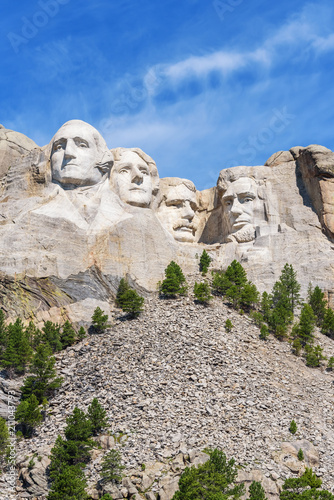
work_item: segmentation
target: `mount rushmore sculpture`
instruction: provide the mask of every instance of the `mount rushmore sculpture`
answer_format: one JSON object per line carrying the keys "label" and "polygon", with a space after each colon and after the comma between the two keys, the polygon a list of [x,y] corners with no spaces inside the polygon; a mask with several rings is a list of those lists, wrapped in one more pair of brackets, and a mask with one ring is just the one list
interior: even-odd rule
{"label": "mount rushmore sculpture", "polygon": [[120,279],[124,276],[144,294],[156,290],[156,284],[163,276],[164,269],[171,260],[176,260],[187,273],[198,269],[198,257],[205,247],[212,259],[212,268],[223,269],[235,258],[240,261],[261,291],[270,289],[286,261],[294,265],[305,294],[309,282],[319,285],[332,301],[334,286],[333,243],[334,237],[334,153],[321,146],[298,147],[276,153],[262,166],[242,166],[220,170],[216,186],[200,192],[190,180],[172,177],[160,179],[155,161],[140,149],[118,147],[110,150],[100,133],[89,124],[79,120],[71,120],[60,128],[47,146],[40,148],[32,141],[21,134],[0,127],[0,173],[1,179],[0,222],[0,293],[5,309],[11,312],[20,305],[26,317],[33,308],[47,309],[53,306],[61,307],[88,299],[109,300],[116,290]]}

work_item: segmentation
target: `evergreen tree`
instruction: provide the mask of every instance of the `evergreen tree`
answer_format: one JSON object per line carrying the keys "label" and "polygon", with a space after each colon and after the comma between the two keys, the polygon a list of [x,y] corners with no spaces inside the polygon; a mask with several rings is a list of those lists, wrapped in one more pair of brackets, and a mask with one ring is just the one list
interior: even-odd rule
{"label": "evergreen tree", "polygon": [[102,467],[101,476],[105,482],[120,483],[122,479],[122,472],[125,467],[121,463],[121,455],[119,451],[112,449],[104,456],[101,463]]}
{"label": "evergreen tree", "polygon": [[8,326],[8,330],[7,345],[2,357],[2,364],[11,375],[15,372],[23,374],[32,356],[32,351],[21,320],[18,317],[14,324],[10,323]]}
{"label": "evergreen tree", "polygon": [[334,339],[334,312],[331,308],[327,308],[325,312],[323,322],[322,321],[321,333],[327,336],[332,339]]}
{"label": "evergreen tree", "polygon": [[35,325],[33,321],[30,321],[28,325],[25,329],[25,334],[30,346],[32,349],[36,349],[36,347],[41,344],[43,340],[42,337],[42,333]]}
{"label": "evergreen tree", "polygon": [[249,491],[249,496],[248,500],[267,500],[267,498],[265,494],[265,492],[260,482],[254,481],[250,484]]}
{"label": "evergreen tree", "polygon": [[108,322],[108,315],[103,313],[105,312],[100,309],[100,307],[97,307],[94,311],[92,318],[92,323],[94,328],[97,333],[101,333],[105,330],[110,326]]}
{"label": "evergreen tree", "polygon": [[104,494],[100,499],[101,500],[113,500],[111,496],[107,493],[108,494]]}
{"label": "evergreen tree", "polygon": [[243,484],[235,485],[238,472],[233,459],[227,461],[225,454],[221,451],[216,449],[208,451],[210,458],[207,462],[196,467],[186,468],[182,474],[179,481],[179,490],[174,495],[172,500],[195,500],[199,499],[206,500],[226,500],[230,499],[237,500],[245,493],[245,488]]}
{"label": "evergreen tree", "polygon": [[313,472],[311,468],[306,468],[306,469],[302,476],[298,478],[290,478],[286,479],[282,487],[282,490],[280,494],[280,500],[334,500],[334,496],[326,490],[319,490],[322,483],[321,479],[316,476]]}
{"label": "evergreen tree", "polygon": [[255,285],[248,281],[246,272],[240,263],[234,260],[227,268],[225,273],[218,272],[214,274],[213,287],[215,291],[230,300],[234,308],[242,307],[249,310],[253,305],[259,301],[259,293],[257,290]]}
{"label": "evergreen tree", "polygon": [[92,442],[68,441],[58,436],[54,446],[51,451],[50,460],[51,462],[49,467],[51,480],[54,480],[66,467],[79,465],[80,467],[84,467],[91,459],[90,451],[92,447]]}
{"label": "evergreen tree", "polygon": [[29,398],[21,402],[16,409],[15,418],[21,425],[23,430],[23,434],[28,437],[31,437],[34,429],[43,419],[36,396],[33,393]]}
{"label": "evergreen tree", "polygon": [[173,261],[172,260],[165,270],[165,278],[162,283],[159,283],[159,290],[161,294],[167,297],[174,298],[178,295],[185,295],[187,291],[187,286],[186,282],[185,277],[180,266]]}
{"label": "evergreen tree", "polygon": [[327,369],[331,371],[334,369],[334,358],[333,356],[329,358],[328,362]]}
{"label": "evergreen tree", "polygon": [[84,473],[80,467],[81,466],[68,466],[63,468],[61,472],[56,476],[49,493],[47,497],[48,500],[85,500],[90,498],[87,494],[85,490],[87,483]]}
{"label": "evergreen tree", "polygon": [[241,291],[240,298],[240,306],[245,309],[249,310],[250,308],[254,308],[255,306],[259,301],[259,297],[260,295],[256,287],[252,282],[248,281],[244,286]]}
{"label": "evergreen tree", "polygon": [[130,289],[130,287],[126,280],[123,277],[120,281],[117,292],[116,299],[116,306],[122,308],[122,298],[125,293]]}
{"label": "evergreen tree", "polygon": [[289,429],[290,433],[295,434],[297,431],[297,426],[295,421],[293,419],[290,424],[290,425]]}
{"label": "evergreen tree", "polygon": [[313,333],[315,326],[316,321],[316,317],[313,311],[311,306],[308,304],[304,304],[302,307],[299,322],[293,327],[292,332],[292,338],[298,338],[303,348],[307,344],[313,343],[314,338]]}
{"label": "evergreen tree", "polygon": [[193,291],[197,301],[206,305],[207,305],[209,301],[213,298],[211,295],[210,291],[210,287],[208,283],[207,282],[203,282],[199,283],[195,282],[194,289]]}
{"label": "evergreen tree", "polygon": [[76,333],[73,327],[69,321],[67,320],[64,324],[62,328],[62,330],[60,334],[60,340],[63,349],[74,344],[76,340]]}
{"label": "evergreen tree", "polygon": [[261,305],[260,305],[263,316],[264,321],[268,323],[269,325],[270,321],[272,304],[272,299],[267,292],[263,292],[261,300]]}
{"label": "evergreen tree", "polygon": [[43,342],[48,344],[50,346],[53,353],[62,350],[62,345],[60,341],[60,326],[50,321],[45,321],[42,330],[44,334],[43,341]]}
{"label": "evergreen tree", "polygon": [[93,431],[93,426],[87,415],[83,411],[76,407],[75,408],[72,415],[66,418],[67,426],[64,431],[66,439],[70,441],[80,441],[78,442],[88,441],[92,435]]}
{"label": "evergreen tree", "polygon": [[233,325],[230,319],[227,319],[225,322],[225,329],[228,333],[229,332],[232,330],[233,326]]}
{"label": "evergreen tree", "polygon": [[273,293],[273,301],[274,307],[281,302],[293,315],[296,306],[298,305],[300,296],[300,289],[301,287],[296,278],[296,273],[293,269],[292,265],[286,263],[281,273],[279,281],[274,284]]}
{"label": "evergreen tree", "polygon": [[320,365],[321,360],[323,360],[328,359],[322,354],[323,350],[320,345],[316,346],[311,346],[307,344],[305,345],[306,359],[306,366],[311,367],[319,367]]}
{"label": "evergreen tree", "polygon": [[28,376],[24,381],[22,388],[21,386],[22,396],[22,400],[27,399],[30,395],[35,394],[40,404],[46,398],[53,394],[53,393],[61,384],[63,379],[59,377],[56,377],[56,370],[54,369],[55,359],[52,355],[51,348],[47,344],[38,346],[30,367],[30,371],[33,375]]}
{"label": "evergreen tree", "polygon": [[6,453],[8,445],[9,445],[9,434],[8,429],[5,418],[0,417],[0,461]]}
{"label": "evergreen tree", "polygon": [[87,337],[86,332],[83,326],[82,325],[79,329],[78,334],[78,341],[84,340],[83,339]]}
{"label": "evergreen tree", "polygon": [[128,289],[119,299],[119,303],[123,311],[128,313],[133,318],[137,317],[143,310],[144,297],[140,296],[136,291],[132,289]]}
{"label": "evergreen tree", "polygon": [[300,448],[298,452],[297,457],[299,461],[303,461],[304,459],[304,454],[302,449]]}
{"label": "evergreen tree", "polygon": [[2,353],[7,345],[7,340],[8,332],[7,327],[5,323],[5,316],[4,312],[0,309],[0,360],[1,358]]}
{"label": "evergreen tree", "polygon": [[327,306],[327,302],[324,298],[324,294],[317,285],[313,290],[310,283],[308,293],[308,303],[311,307],[316,318],[316,324],[319,328],[321,326],[324,318]]}
{"label": "evergreen tree", "polygon": [[262,340],[267,340],[269,336],[269,331],[267,325],[264,324],[261,326],[259,338]]}
{"label": "evergreen tree", "polygon": [[106,411],[99,403],[97,398],[94,398],[91,404],[88,408],[87,414],[92,426],[92,431],[93,435],[97,435],[103,428],[109,427],[108,421],[106,417]]}
{"label": "evergreen tree", "polygon": [[207,273],[209,266],[212,260],[208,253],[207,253],[205,249],[204,249],[201,255],[200,260],[200,266],[199,264],[200,272],[204,275]]}

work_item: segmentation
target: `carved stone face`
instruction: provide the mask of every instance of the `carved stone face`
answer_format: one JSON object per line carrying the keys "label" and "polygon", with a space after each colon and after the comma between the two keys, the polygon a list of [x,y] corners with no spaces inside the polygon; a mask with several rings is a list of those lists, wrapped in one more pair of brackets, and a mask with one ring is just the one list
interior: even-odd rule
{"label": "carved stone face", "polygon": [[250,241],[255,238],[255,232],[254,225],[264,219],[264,214],[263,201],[258,198],[256,183],[250,178],[242,177],[230,184],[223,196],[222,200],[224,211],[229,227],[230,232],[238,242],[243,242]]}
{"label": "carved stone face", "polygon": [[115,164],[111,173],[112,184],[115,191],[123,202],[134,206],[143,207],[149,207],[152,199],[152,180],[149,167],[145,161],[136,153],[132,151],[125,151],[120,158]]}
{"label": "carved stone face", "polygon": [[185,184],[178,184],[180,185],[167,187],[164,199],[160,206],[157,214],[162,223],[166,226],[169,232],[174,236],[175,240],[183,242],[193,242],[195,239],[195,233],[198,225],[194,223],[195,212],[197,208],[196,192],[191,191]]}
{"label": "carved stone face", "polygon": [[98,132],[95,128],[84,122],[77,120],[69,121],[59,129],[53,139],[51,158],[52,179],[67,187],[74,186],[88,186],[96,184],[102,180],[104,173],[97,166],[98,161],[100,160],[104,153],[102,144],[105,142],[101,136],[101,146],[97,139]]}

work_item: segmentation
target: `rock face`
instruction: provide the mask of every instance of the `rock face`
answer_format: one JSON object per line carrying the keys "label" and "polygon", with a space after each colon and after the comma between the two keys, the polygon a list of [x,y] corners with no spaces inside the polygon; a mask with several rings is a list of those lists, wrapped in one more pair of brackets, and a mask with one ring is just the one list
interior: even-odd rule
{"label": "rock face", "polygon": [[74,119],[61,127],[48,146],[40,148],[20,134],[0,128],[0,151],[6,151],[0,158],[0,174],[2,178],[2,195],[0,201],[0,291],[6,313],[30,316],[32,310],[46,311],[51,307],[61,308],[79,301],[94,299],[106,302],[115,294],[120,279],[125,276],[143,295],[155,291],[157,282],[163,278],[165,268],[171,260],[176,260],[186,272],[192,272],[199,266],[195,256],[207,248],[216,269],[224,269],[235,258],[239,260],[260,290],[270,290],[286,262],[294,266],[305,296],[309,282],[322,287],[331,303],[333,299],[334,267],[332,262],[334,232],[334,153],[320,146],[298,147],[274,154],[263,166],[230,168],[220,172],[216,186],[200,193],[187,179],[167,178],[159,181],[158,170],[152,158],[138,148],[109,150],[103,138],[95,128],[84,122]]}

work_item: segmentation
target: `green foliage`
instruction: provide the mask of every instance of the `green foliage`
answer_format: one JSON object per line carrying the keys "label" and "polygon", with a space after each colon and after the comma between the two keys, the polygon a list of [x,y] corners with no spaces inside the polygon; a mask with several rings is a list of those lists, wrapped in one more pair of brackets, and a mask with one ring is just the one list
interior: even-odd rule
{"label": "green foliage", "polygon": [[298,478],[290,478],[286,479],[282,487],[282,490],[280,494],[280,500],[334,500],[334,496],[326,490],[319,490],[322,483],[321,479],[316,476],[313,472],[311,468],[306,468],[306,469],[302,476]]}
{"label": "green foliage", "polygon": [[0,357],[2,352],[3,351],[7,344],[7,337],[8,333],[6,324],[5,323],[5,316],[4,312],[0,309]]}
{"label": "green foliage", "polygon": [[23,374],[31,358],[33,352],[31,347],[22,322],[18,317],[14,324],[10,323],[7,328],[7,334],[6,347],[3,353],[1,363],[6,369],[11,376],[14,373]]}
{"label": "green foliage", "polygon": [[82,325],[79,329],[77,337],[79,342],[80,341],[87,337],[86,331]]}
{"label": "green foliage", "polygon": [[53,353],[61,350],[63,346],[60,340],[60,326],[50,321],[45,321],[42,330],[44,334],[43,341],[49,345],[50,346]]}
{"label": "green foliage", "polygon": [[306,366],[311,367],[319,367],[320,365],[321,360],[323,360],[328,359],[322,354],[323,350],[320,345],[316,346],[305,345],[305,348]]}
{"label": "green foliage", "polygon": [[294,339],[292,343],[293,350],[293,354],[296,354],[294,355],[299,356],[302,349],[302,346],[299,338],[298,337]]}
{"label": "green foliage", "polygon": [[110,496],[107,492],[107,494],[105,494],[99,499],[102,500],[113,500],[111,496],[111,494]]}
{"label": "green foliage", "polygon": [[143,311],[144,297],[140,296],[136,291],[132,289],[128,289],[119,299],[119,304],[123,311],[128,313],[132,318],[136,317]]}
{"label": "green foliage", "polygon": [[259,327],[260,329],[264,322],[264,317],[262,313],[257,311],[251,311],[250,314],[250,316],[253,320],[256,326],[257,326]]}
{"label": "green foliage", "polygon": [[60,340],[63,349],[74,344],[76,340],[76,332],[70,322],[67,320],[64,324],[62,328],[62,330],[60,334]]}
{"label": "green foliage", "polygon": [[229,332],[232,330],[233,326],[233,325],[230,319],[227,319],[225,322],[225,329],[228,333]]}
{"label": "green foliage", "polygon": [[123,277],[120,281],[117,292],[116,299],[116,305],[121,308],[122,308],[122,297],[130,288],[129,284],[127,282]]}
{"label": "green foliage", "polygon": [[230,498],[237,500],[244,494],[245,488],[243,484],[236,485],[235,483],[237,476],[237,470],[233,459],[227,461],[225,454],[216,448],[215,450],[208,450],[209,460],[205,463],[196,467],[186,468],[179,480],[179,490],[174,495],[172,500],[226,500]]}
{"label": "green foliage", "polygon": [[125,467],[121,463],[121,455],[119,451],[112,449],[106,454],[105,454],[101,463],[102,467],[101,476],[105,482],[119,483],[122,479],[122,472]]}
{"label": "green foliage", "polygon": [[322,321],[321,333],[327,336],[332,339],[334,339],[334,312],[331,308],[327,308],[325,312],[323,322]]}
{"label": "green foliage", "polygon": [[304,459],[304,454],[302,449],[299,449],[297,456],[297,457],[299,461],[303,461]]}
{"label": "green foliage", "polygon": [[208,271],[209,266],[212,260],[208,253],[207,253],[205,249],[204,249],[201,255],[200,259],[200,263],[199,268],[203,275],[205,275]]}
{"label": "green foliage", "polygon": [[79,466],[67,466],[56,476],[49,493],[47,497],[48,500],[85,500],[89,498],[89,497],[85,491],[87,484],[84,474],[82,470]]}
{"label": "green foliage", "polygon": [[213,288],[215,292],[224,296],[232,303],[233,307],[237,309],[241,307],[248,310],[253,307],[259,300],[259,293],[254,284],[247,280],[247,275],[244,269],[240,263],[234,260],[227,268],[225,273],[220,272],[214,273],[213,284]]}
{"label": "green foliage", "polygon": [[38,400],[33,393],[29,398],[21,402],[16,409],[15,418],[19,423],[22,427],[23,434],[27,437],[31,437],[33,433],[34,429],[43,419],[39,406]]}
{"label": "green foliage", "polygon": [[21,387],[22,395],[22,399],[25,400],[33,394],[37,397],[39,403],[42,403],[44,399],[50,396],[62,383],[63,379],[60,377],[56,377],[56,370],[54,369],[55,359],[52,355],[51,348],[47,344],[38,346],[30,367],[30,371],[33,375],[28,376],[24,381],[24,385]]}
{"label": "green foliage", "polygon": [[328,362],[327,369],[331,371],[333,370],[334,366],[334,357],[330,357]]}
{"label": "green foliage", "polygon": [[66,418],[67,427],[65,429],[64,433],[67,440],[77,441],[81,442],[86,441],[92,436],[93,430],[93,425],[87,415],[83,411],[76,407],[75,408],[72,415]]}
{"label": "green foliage", "polygon": [[261,326],[259,338],[262,340],[267,340],[269,336],[269,333],[268,326],[264,324]]}
{"label": "green foliage", "polygon": [[313,289],[310,283],[308,291],[308,303],[311,307],[316,318],[316,324],[319,328],[321,326],[324,318],[327,306],[327,302],[324,298],[324,294],[318,286]]}
{"label": "green foliage", "polygon": [[99,403],[97,398],[94,398],[91,404],[88,408],[87,414],[91,424],[92,430],[93,435],[97,435],[103,428],[109,427],[109,423],[106,417],[106,411]]}
{"label": "green foliage", "polygon": [[260,482],[254,481],[250,484],[249,491],[249,496],[248,500],[267,500],[267,498],[265,494],[265,492]]}
{"label": "green foliage", "polygon": [[7,448],[9,444],[9,434],[7,425],[5,420],[1,416],[0,419],[0,461],[2,458],[6,453]]}
{"label": "green foliage", "polygon": [[50,459],[51,461],[49,469],[50,469],[50,477],[53,481],[66,467],[80,465],[78,466],[83,467],[91,460],[90,451],[92,447],[92,442],[68,441],[58,436],[54,446],[51,451]]}
{"label": "green foliage", "polygon": [[210,287],[208,283],[207,282],[203,282],[199,283],[195,282],[194,289],[193,291],[197,301],[206,305],[207,305],[209,301],[213,298],[210,292]]}
{"label": "green foliage", "polygon": [[272,298],[267,292],[263,292],[260,305],[263,316],[265,322],[269,323],[271,315],[272,302]]}
{"label": "green foliage", "polygon": [[297,425],[295,421],[293,419],[290,424],[289,430],[291,434],[295,434],[297,431]]}
{"label": "green foliage", "polygon": [[296,276],[296,272],[293,270],[293,266],[286,263],[281,273],[279,281],[274,284],[273,291],[273,302],[274,306],[281,301],[285,304],[288,310],[293,314],[296,306],[298,305],[300,297],[300,289],[301,287],[297,280]]}
{"label": "green foliage", "polygon": [[173,261],[172,260],[165,270],[165,274],[166,278],[159,284],[159,290],[160,294],[170,298],[174,298],[178,295],[185,295],[187,291],[187,286],[186,282],[185,277],[180,266]]}
{"label": "green foliage", "polygon": [[314,338],[313,333],[315,327],[316,321],[316,317],[311,306],[308,304],[304,304],[302,307],[299,322],[295,324],[292,330],[292,338],[299,339],[302,347],[313,342]]}
{"label": "green foliage", "polygon": [[101,333],[106,329],[109,327],[108,319],[108,315],[104,314],[104,310],[103,312],[98,306],[94,311],[93,315],[92,316],[92,323],[94,328],[97,333]]}

